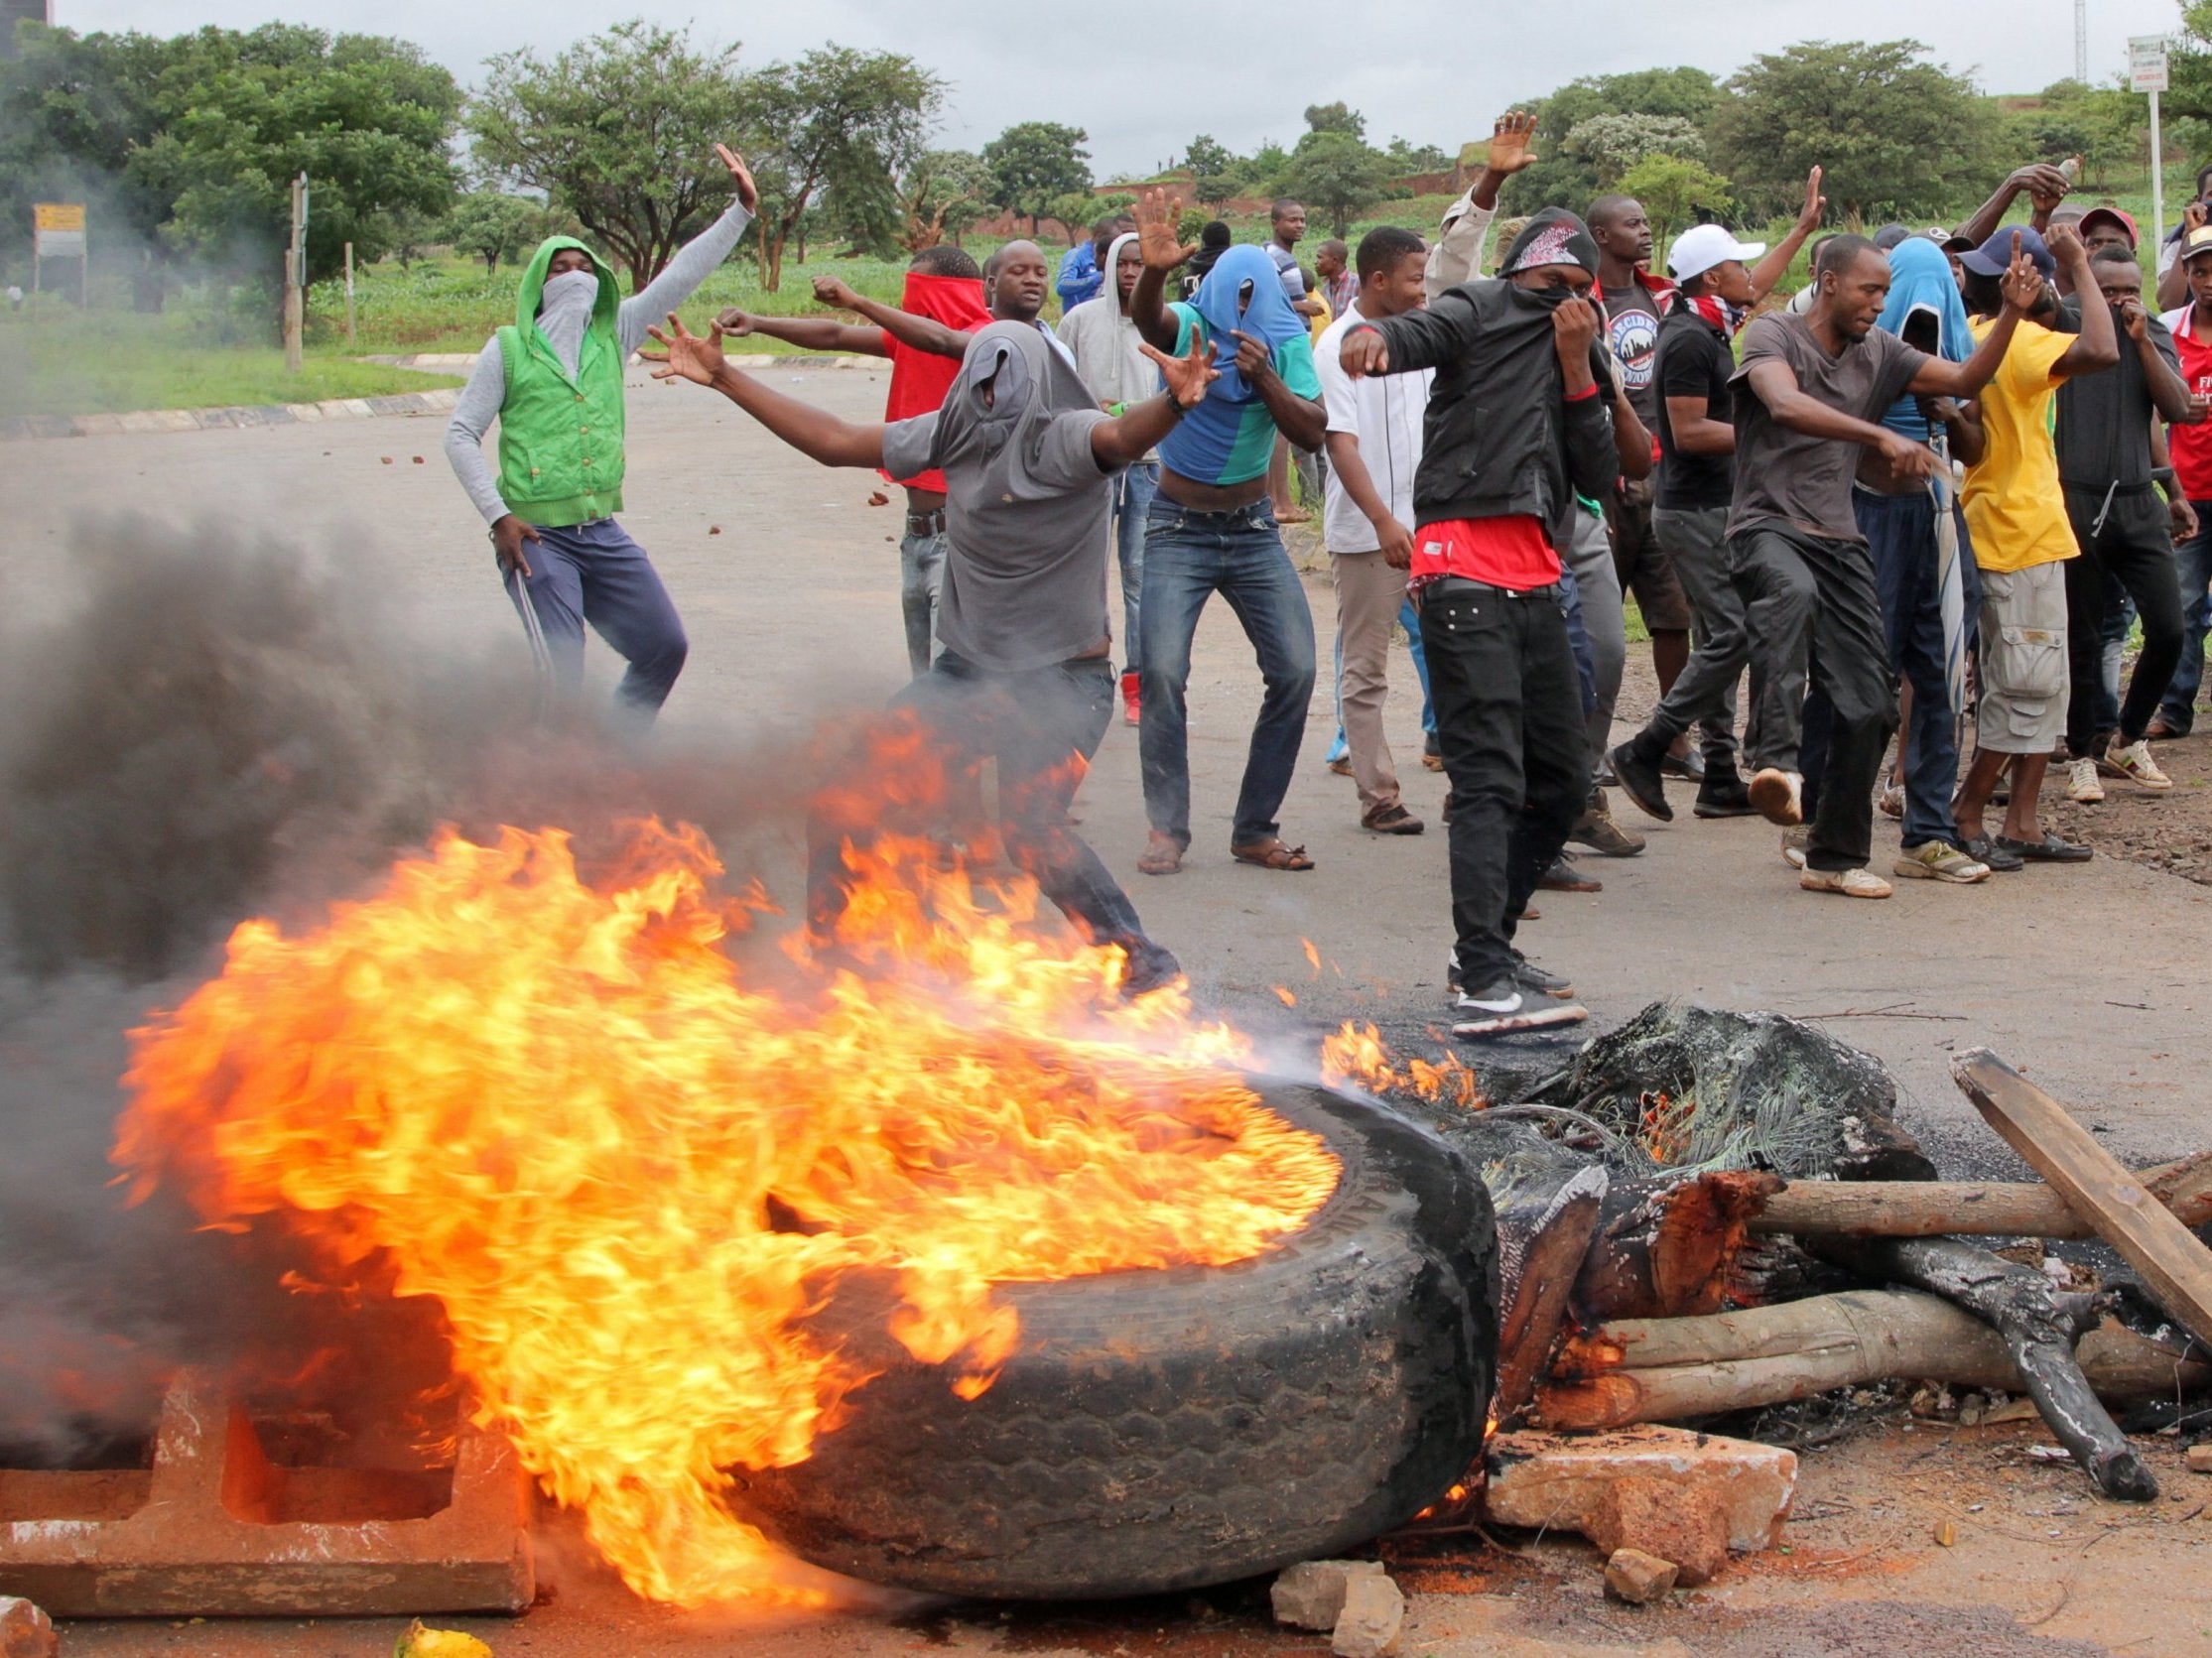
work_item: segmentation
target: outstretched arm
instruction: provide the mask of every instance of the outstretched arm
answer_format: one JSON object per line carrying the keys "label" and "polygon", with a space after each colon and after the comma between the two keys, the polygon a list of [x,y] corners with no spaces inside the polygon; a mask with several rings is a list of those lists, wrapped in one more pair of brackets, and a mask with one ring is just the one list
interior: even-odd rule
{"label": "outstretched arm", "polygon": [[1194,334],[1189,353],[1179,359],[1144,343],[1139,348],[1160,367],[1166,389],[1158,396],[1130,406],[1119,416],[1096,424],[1092,430],[1093,452],[1104,468],[1118,469],[1142,459],[1170,433],[1186,411],[1203,400],[1208,385],[1220,376],[1212,366],[1216,352],[1211,343],[1202,347]]}
{"label": "outstretched arm", "polygon": [[1477,331],[1472,304],[1461,294],[1448,290],[1426,308],[1355,325],[1344,335],[1340,349],[1340,364],[1355,379],[1364,375],[1398,373],[1442,365],[1463,355],[1473,344]]}
{"label": "outstretched arm", "polygon": [[1137,224],[1142,268],[1129,302],[1128,315],[1144,342],[1163,353],[1174,351],[1180,328],[1164,302],[1166,275],[1189,259],[1197,248],[1180,242],[1177,228],[1182,206],[1180,198],[1158,189],[1141,192],[1132,210]]}
{"label": "outstretched arm", "polygon": [[642,353],[645,360],[663,365],[652,370],[654,379],[685,378],[720,392],[784,442],[826,465],[880,468],[884,461],[884,425],[854,425],[776,391],[725,363],[718,323],[705,336],[692,335],[673,313],[666,332],[656,325],[647,331],[664,349]]}
{"label": "outstretched arm", "polygon": [[741,157],[724,144],[716,144],[715,153],[731,175],[736,197],[722,215],[679,251],[650,283],[617,310],[617,326],[624,358],[642,344],[652,320],[680,307],[729,255],[752,220],[758,198],[755,184]]}
{"label": "outstretched arm", "polygon": [[767,317],[732,308],[722,311],[716,320],[725,338],[756,335],[783,340],[809,350],[882,356],[891,355],[884,331],[874,325],[856,325],[819,317]]}
{"label": "outstretched arm", "polygon": [[1799,215],[1789,232],[1749,272],[1755,300],[1763,299],[1786,274],[1798,250],[1820,225],[1827,203],[1821,191],[1823,169],[1815,165],[1808,177],[1804,201]]}
{"label": "outstretched arm", "polygon": [[818,276],[813,282],[816,301],[859,314],[886,334],[915,349],[957,359],[963,358],[973,337],[970,333],[860,296],[840,279],[830,276]]}

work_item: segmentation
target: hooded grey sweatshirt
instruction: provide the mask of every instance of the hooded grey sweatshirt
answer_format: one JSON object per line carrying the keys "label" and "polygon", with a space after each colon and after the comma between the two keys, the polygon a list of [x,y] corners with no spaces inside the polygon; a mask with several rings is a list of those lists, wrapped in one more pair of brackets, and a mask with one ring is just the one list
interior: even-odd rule
{"label": "hooded grey sweatshirt", "polygon": [[[480,352],[450,419],[444,443],[447,458],[487,525],[509,513],[481,444],[503,405],[507,391],[504,360],[495,333]],[[646,288],[617,307],[617,324],[621,353],[624,361],[646,340],[648,327],[679,308],[727,257],[753,219],[750,211],[734,200],[722,216],[680,250]],[[596,286],[565,276],[548,280],[538,323],[562,361],[574,373]]]}

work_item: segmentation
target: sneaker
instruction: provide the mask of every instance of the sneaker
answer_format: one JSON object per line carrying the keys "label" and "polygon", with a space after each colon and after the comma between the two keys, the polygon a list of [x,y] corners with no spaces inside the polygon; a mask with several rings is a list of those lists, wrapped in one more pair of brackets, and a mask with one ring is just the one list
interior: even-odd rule
{"label": "sneaker", "polygon": [[1569,840],[1607,857],[1632,857],[1644,851],[1647,843],[1642,836],[1620,827],[1611,815],[1603,795],[1595,797],[1569,833]]}
{"label": "sneaker", "polygon": [[1966,838],[1963,846],[1967,854],[1996,873],[2018,872],[2024,868],[2024,860],[1997,845],[1993,839],[1985,835]]}
{"label": "sneaker", "polygon": [[2139,786],[2151,791],[2166,791],[2172,789],[2172,781],[2156,764],[2150,753],[2147,739],[2139,738],[2135,743],[2108,750],[2107,760]]}
{"label": "sneaker", "polygon": [[1902,785],[1890,784],[1883,790],[1878,802],[1880,813],[1893,820],[1901,820],[1905,814],[1906,800]]}
{"label": "sneaker", "polygon": [[1126,672],[1121,676],[1120,687],[1125,725],[1134,726],[1140,724],[1140,676],[1135,672]]}
{"label": "sneaker", "polygon": [[1806,850],[1810,832],[1802,827],[1785,831],[1781,839],[1781,854],[1785,862],[1794,869],[1802,871],[1807,867]]}
{"label": "sneaker", "polygon": [[1422,753],[1422,761],[1424,768],[1432,772],[1442,772],[1444,764],[1437,735],[1432,731],[1425,735]]}
{"label": "sneaker", "polygon": [[1522,953],[1516,949],[1511,952],[1511,976],[1520,987],[1562,1000],[1572,998],[1575,989],[1572,981],[1550,972],[1529,960]]}
{"label": "sneaker", "polygon": [[2082,804],[2093,804],[2105,801],[2106,794],[2098,778],[2098,762],[2090,757],[2071,761],[2065,794],[2069,801]]}
{"label": "sneaker", "polygon": [[1836,893],[1849,897],[1867,899],[1886,899],[1891,896],[1893,889],[1889,882],[1874,875],[1865,868],[1852,868],[1840,871],[1818,871],[1807,868],[1800,873],[1799,884],[1803,890]]}
{"label": "sneaker", "polygon": [[1539,879],[1537,887],[1547,890],[1578,893],[1595,893],[1603,891],[1603,883],[1597,878],[1580,873],[1575,867],[1575,860],[1572,854],[1562,851]]}
{"label": "sneaker", "polygon": [[1454,1037],[1466,1039],[1484,1038],[1582,1023],[1588,1019],[1588,1010],[1570,1001],[1532,999],[1536,992],[1524,990],[1509,971],[1480,989],[1457,991],[1452,1002],[1453,1012],[1464,1016],[1451,1027]]}
{"label": "sneaker", "polygon": [[1917,847],[1904,849],[1893,865],[1893,873],[1901,877],[1967,884],[1987,880],[1992,872],[1990,866],[1977,860],[1958,848],[1940,840],[1930,840]]}
{"label": "sneaker", "polygon": [[1349,755],[1327,761],[1327,769],[1333,774],[1345,777],[1353,776],[1353,767]]}
{"label": "sneaker", "polygon": [[1801,792],[1803,778],[1796,772],[1769,767],[1758,771],[1749,783],[1748,794],[1753,807],[1770,822],[1783,827],[1799,825],[1802,821]]}
{"label": "sneaker", "polygon": [[1672,813],[1665,797],[1660,767],[1656,762],[1645,760],[1637,750],[1636,742],[1632,740],[1612,748],[1607,758],[1618,785],[1632,803],[1646,815],[1663,822],[1671,821]]}
{"label": "sneaker", "polygon": [[1709,772],[1707,782],[1701,786],[1693,806],[1693,815],[1700,820],[1717,820],[1757,816],[1745,785],[1733,776],[1717,785]]}

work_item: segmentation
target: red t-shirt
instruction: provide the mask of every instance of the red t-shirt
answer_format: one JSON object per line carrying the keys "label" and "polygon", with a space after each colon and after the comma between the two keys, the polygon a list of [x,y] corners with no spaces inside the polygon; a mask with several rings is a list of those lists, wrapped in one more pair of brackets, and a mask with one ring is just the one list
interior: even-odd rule
{"label": "red t-shirt", "polygon": [[1408,585],[1416,589],[1449,575],[1514,591],[1526,591],[1557,582],[1562,572],[1559,560],[1541,521],[1530,514],[1499,518],[1440,521],[1421,525],[1416,535]]}
{"label": "red t-shirt", "polygon": [[[2212,423],[2197,425],[2175,424],[2168,426],[2169,450],[2179,484],[2190,501],[2212,500]],[[2212,335],[2212,317],[2199,318],[2193,304],[2187,308],[2172,330],[2184,385],[2193,393],[2212,396],[2212,342],[2193,337],[2199,330]]]}

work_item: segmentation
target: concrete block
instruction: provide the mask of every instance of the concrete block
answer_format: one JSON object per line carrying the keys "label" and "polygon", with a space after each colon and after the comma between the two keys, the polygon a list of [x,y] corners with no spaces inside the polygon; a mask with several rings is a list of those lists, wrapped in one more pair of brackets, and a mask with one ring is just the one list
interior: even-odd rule
{"label": "concrete block", "polygon": [[1398,1651],[1406,1604],[1396,1585],[1378,1570],[1370,1574],[1356,1574],[1347,1580],[1343,1608],[1332,1632],[1332,1651],[1338,1658],[1389,1658]]}
{"label": "concrete block", "polygon": [[1535,1529],[1572,1530],[1589,1537],[1607,1488],[1622,1478],[1647,1478],[1708,1491],[1717,1499],[1726,1524],[1729,1546],[1739,1553],[1766,1549],[1777,1543],[1794,1494],[1797,1459],[1788,1450],[1647,1424],[1578,1437],[1524,1429],[1496,1435],[1488,1449],[1484,1512],[1493,1522]]}
{"label": "concrete block", "polygon": [[1633,1548],[1620,1548],[1611,1555],[1605,1573],[1605,1589],[1611,1596],[1630,1604],[1643,1605],[1662,1598],[1672,1592],[1677,1579],[1677,1568],[1672,1562]]}
{"label": "concrete block", "polygon": [[1608,1556],[1629,1549],[1674,1563],[1677,1582],[1686,1587],[1700,1587],[1719,1574],[1729,1558],[1728,1518],[1716,1493],[1708,1488],[1631,1475],[1615,1481],[1606,1490],[1585,1533]]}
{"label": "concrete block", "polygon": [[452,1469],[420,1470],[279,1466],[268,1459],[251,1418],[215,1381],[188,1374],[165,1399],[150,1469],[56,1472],[0,1469],[0,1594],[22,1594],[64,1617],[271,1615],[349,1616],[524,1610],[536,1591],[528,1524],[531,1484],[505,1441],[463,1426]]}
{"label": "concrete block", "polygon": [[1349,1585],[1355,1577],[1383,1575],[1384,1569],[1378,1561],[1303,1561],[1280,1573],[1269,1591],[1274,1620],[1293,1627],[1315,1631],[1329,1631],[1335,1628],[1343,1609]]}
{"label": "concrete block", "polygon": [[0,1658],[55,1658],[59,1650],[59,1640],[50,1617],[40,1606],[23,1597],[0,1595]]}

